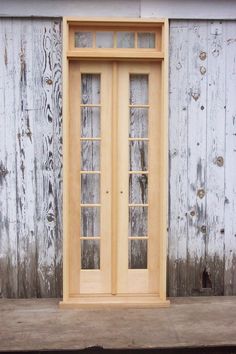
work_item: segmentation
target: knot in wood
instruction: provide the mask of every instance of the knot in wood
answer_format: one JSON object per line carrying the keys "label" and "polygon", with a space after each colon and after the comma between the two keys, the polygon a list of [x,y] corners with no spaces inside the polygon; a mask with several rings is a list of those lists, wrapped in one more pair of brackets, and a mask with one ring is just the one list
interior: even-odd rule
{"label": "knot in wood", "polygon": [[206,72],[206,68],[204,66],[200,66],[200,72],[203,76]]}
{"label": "knot in wood", "polygon": [[191,210],[190,213],[190,214],[192,217],[195,216],[196,212],[195,214],[195,210]]}
{"label": "knot in wood", "polygon": [[0,166],[0,177],[4,177],[9,173],[7,169],[3,164],[1,161]]}
{"label": "knot in wood", "polygon": [[205,196],[205,192],[204,189],[199,189],[197,192],[197,196],[201,199]]}
{"label": "knot in wood", "polygon": [[200,51],[199,57],[201,60],[205,60],[207,56],[206,52],[202,51],[201,53]]}
{"label": "knot in wood", "polygon": [[203,225],[201,227],[201,232],[204,234],[206,234],[206,227],[207,226]]}
{"label": "knot in wood", "polygon": [[52,85],[53,81],[51,79],[47,79],[46,82],[48,85]]}
{"label": "knot in wood", "polygon": [[216,162],[217,166],[222,167],[224,163],[224,160],[222,156],[218,156],[216,159]]}

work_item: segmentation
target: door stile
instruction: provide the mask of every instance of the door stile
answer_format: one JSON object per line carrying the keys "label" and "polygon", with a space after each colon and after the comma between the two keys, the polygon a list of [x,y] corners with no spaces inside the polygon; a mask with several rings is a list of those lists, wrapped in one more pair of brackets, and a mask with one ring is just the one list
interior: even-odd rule
{"label": "door stile", "polygon": [[111,266],[111,291],[112,295],[116,295],[117,291],[117,217],[118,213],[117,196],[118,191],[117,186],[117,168],[118,154],[117,126],[118,128],[117,119],[117,106],[118,104],[117,99],[118,89],[117,85],[118,83],[117,78],[117,74],[118,66],[117,62],[113,62],[112,65],[112,125],[112,191],[111,195],[112,199],[112,212],[111,216],[112,220],[112,224],[111,245],[112,243],[111,252],[111,257],[112,261]]}
{"label": "door stile", "polygon": [[78,294],[80,291],[80,258],[78,254],[80,255],[80,239],[79,235],[80,225],[80,183],[77,182],[80,181],[80,110],[79,106],[80,88],[80,69],[79,62],[74,61],[70,63],[69,74],[70,85],[69,90],[69,110],[70,114],[69,129],[69,141],[72,142],[69,146],[69,156],[68,177],[70,182],[69,187],[69,205],[74,207],[69,209],[69,265],[69,283],[70,295]]}

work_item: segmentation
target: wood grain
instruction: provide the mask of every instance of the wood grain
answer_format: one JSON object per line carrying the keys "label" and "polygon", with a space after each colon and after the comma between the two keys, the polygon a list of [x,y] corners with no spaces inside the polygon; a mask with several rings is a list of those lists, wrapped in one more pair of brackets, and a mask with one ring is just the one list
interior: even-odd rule
{"label": "wood grain", "polygon": [[236,88],[235,63],[236,48],[235,43],[235,22],[219,21],[172,21],[170,31],[170,114],[169,118],[170,176],[169,243],[168,282],[169,294],[173,296],[200,295],[231,295],[236,294],[235,281],[235,220],[233,216],[235,212],[235,134],[234,130],[235,104],[234,93]]}
{"label": "wood grain", "polygon": [[61,125],[62,121],[61,104],[61,35],[60,22],[56,20],[1,19],[0,26],[1,45],[4,56],[0,61],[1,95],[3,99],[0,104],[1,120],[1,151],[0,158],[2,169],[7,168],[7,173],[1,173],[1,185],[0,190],[1,198],[0,242],[1,246],[0,269],[1,296],[14,297],[31,297],[60,296],[62,284],[62,221],[62,194],[61,190],[62,152]]}

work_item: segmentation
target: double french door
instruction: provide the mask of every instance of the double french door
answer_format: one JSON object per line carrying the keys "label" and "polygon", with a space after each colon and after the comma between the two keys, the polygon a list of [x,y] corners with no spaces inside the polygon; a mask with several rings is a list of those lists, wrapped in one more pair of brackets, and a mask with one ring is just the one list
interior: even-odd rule
{"label": "double french door", "polygon": [[70,296],[82,302],[86,299],[109,302],[139,298],[140,300],[157,297],[160,292],[160,278],[161,240],[160,236],[162,183],[161,178],[162,158],[161,81],[161,62],[89,61],[71,61],[69,73],[69,108],[70,112],[69,139],[70,170],[69,175],[70,192],[68,200],[70,218],[69,231],[69,282]]}

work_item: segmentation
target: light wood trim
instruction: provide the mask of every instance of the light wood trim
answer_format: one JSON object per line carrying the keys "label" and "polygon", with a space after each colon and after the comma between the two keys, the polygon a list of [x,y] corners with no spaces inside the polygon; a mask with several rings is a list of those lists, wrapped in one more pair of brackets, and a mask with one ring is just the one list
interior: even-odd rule
{"label": "light wood trim", "polygon": [[94,26],[100,26],[98,25],[104,26],[104,24],[119,26],[118,25],[124,26],[122,25],[126,24],[136,24],[139,28],[139,26],[147,24],[147,25],[151,25],[155,24],[156,25],[160,25],[165,24],[165,18],[136,18],[112,17],[112,19],[107,17],[85,17],[87,18],[81,17],[75,17],[72,16],[68,17],[64,17],[65,21],[69,23],[69,24],[78,25],[76,24],[88,26],[87,25],[91,26],[91,22]]}
{"label": "light wood trim", "polygon": [[161,130],[162,132],[162,158],[161,162],[162,166],[162,174],[161,179],[162,183],[161,208],[160,233],[161,231],[160,246],[161,255],[160,262],[160,298],[162,302],[166,299],[166,280],[167,276],[166,271],[167,247],[168,235],[167,231],[168,223],[167,214],[168,216],[168,97],[169,97],[168,93],[169,83],[168,68],[169,64],[168,59],[168,52],[169,30],[169,22],[166,18],[163,25],[162,36],[162,43],[163,41],[165,59],[162,63],[162,126]]}
{"label": "light wood trim", "polygon": [[159,52],[152,49],[146,50],[136,50],[134,49],[130,50],[129,48],[125,50],[120,48],[114,49],[92,48],[90,49],[86,48],[86,50],[69,50],[67,53],[67,57],[70,58],[75,58],[90,59],[88,58],[99,59],[101,58],[106,59],[115,59],[113,58],[120,59],[125,59],[129,58],[134,59],[162,59],[164,58],[164,54],[163,52]]}
{"label": "light wood trim", "polygon": [[82,170],[81,169],[80,174],[101,174],[101,171],[93,171],[89,170],[89,171],[86,170]]}
{"label": "light wood trim", "polygon": [[[80,244],[79,238],[80,234],[80,187],[81,181],[80,176],[80,158],[81,154],[80,152],[81,148],[80,139],[80,123],[81,119],[80,114],[80,110],[78,97],[80,97],[80,62],[71,62],[69,65],[69,122],[68,143],[69,155],[68,159],[69,163],[69,171],[68,180],[69,184],[68,188],[69,198],[68,212],[69,226],[69,292],[79,292],[80,286]],[[77,229],[77,233],[73,231]],[[70,208],[72,204],[73,208]]]}
{"label": "light wood trim", "polygon": [[113,104],[112,109],[112,237],[112,247],[111,251],[112,263],[111,268],[112,266],[111,279],[111,292],[114,296],[117,292],[117,212],[118,214],[117,205],[117,195],[118,191],[117,186],[117,158],[118,160],[117,143],[117,96],[118,92],[117,87],[117,63],[113,62],[112,72],[113,76],[112,97]]}
{"label": "light wood trim", "polygon": [[89,137],[80,137],[80,140],[83,141],[100,141],[101,139],[101,137],[93,137],[95,138]]}

